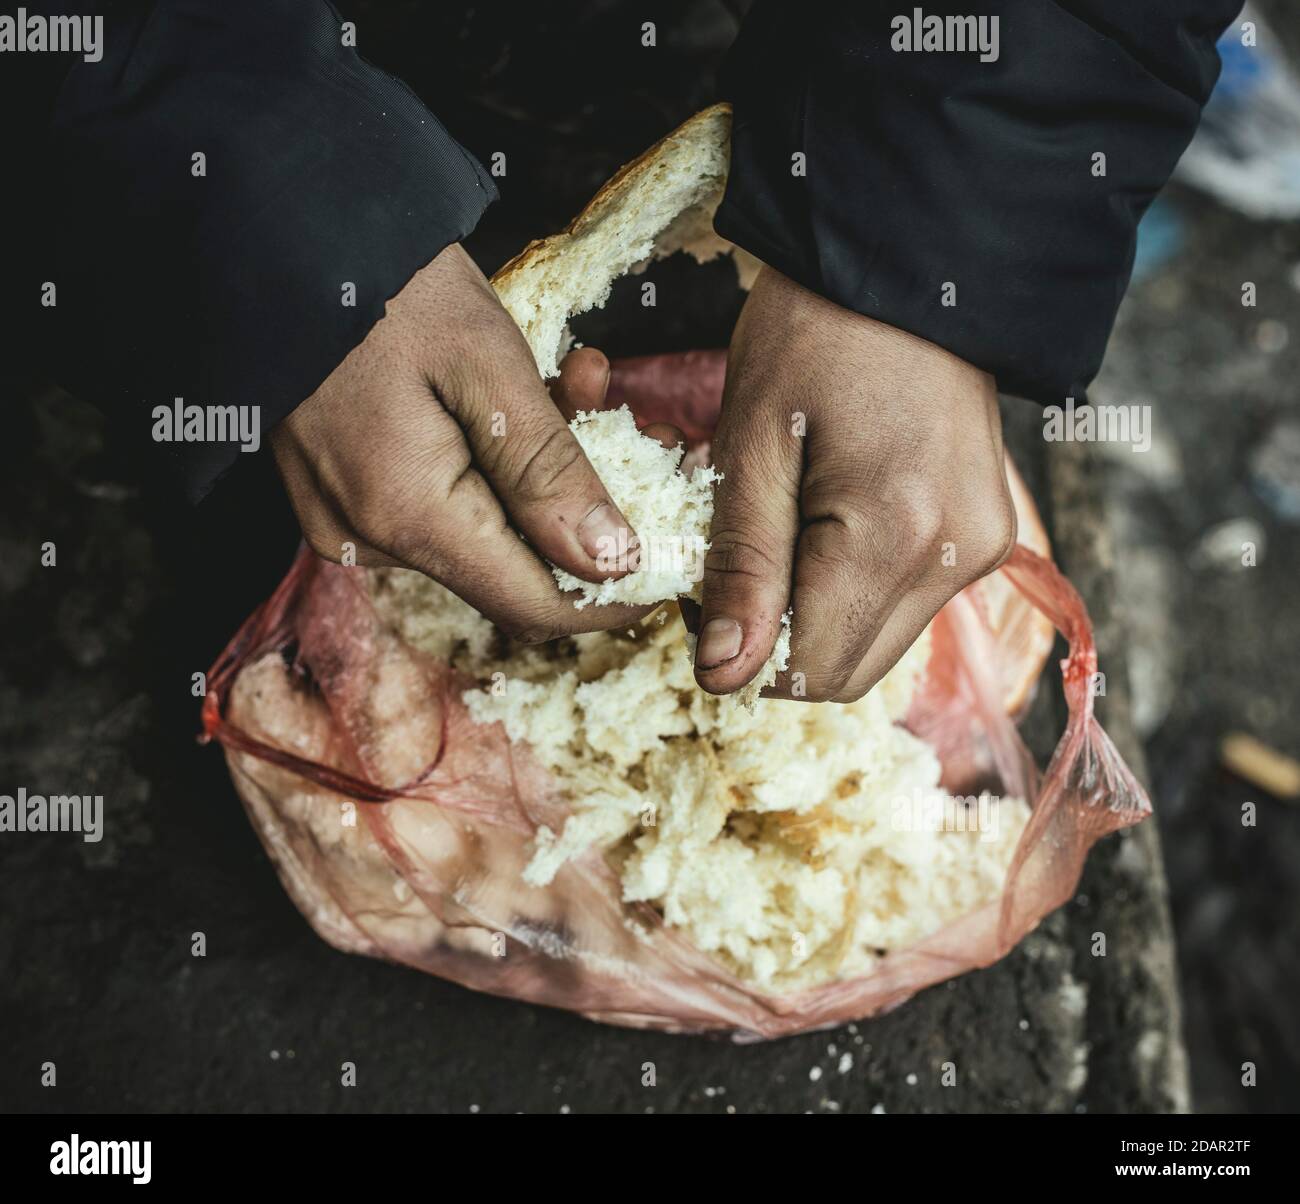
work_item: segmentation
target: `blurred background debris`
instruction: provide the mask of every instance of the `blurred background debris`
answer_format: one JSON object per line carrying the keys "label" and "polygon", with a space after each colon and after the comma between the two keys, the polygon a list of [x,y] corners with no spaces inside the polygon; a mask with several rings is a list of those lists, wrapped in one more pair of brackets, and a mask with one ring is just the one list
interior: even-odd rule
{"label": "blurred background debris", "polygon": [[[1291,1006],[1300,988],[1300,814],[1269,791],[1290,783],[1288,765],[1300,751],[1300,609],[1295,598],[1300,551],[1300,264],[1300,59],[1300,9],[1283,3],[1251,6],[1241,20],[1257,20],[1258,48],[1244,49],[1239,26],[1230,27],[1221,44],[1224,79],[1174,180],[1142,223],[1148,259],[1124,302],[1093,399],[1154,406],[1153,450],[1137,455],[1121,447],[1105,458],[1105,488],[1116,545],[1116,578],[1130,635],[1129,658],[1136,724],[1144,738],[1171,891],[1194,1105],[1208,1111],[1293,1111],[1300,1102],[1300,1043]],[[1257,1063],[1260,1086],[1242,1089],[1243,1062]],[[1255,803],[1256,827],[1242,823],[1245,803]],[[1256,305],[1243,305],[1245,282],[1256,284]]]}
{"label": "blurred background debris", "polygon": [[[1283,220],[1300,217],[1300,76],[1289,63],[1283,45],[1261,12],[1248,3],[1237,24],[1230,28],[1220,43],[1221,75],[1193,142],[1179,163],[1178,178],[1207,192],[1222,203],[1252,218]],[[1243,33],[1243,23],[1254,28]]]}

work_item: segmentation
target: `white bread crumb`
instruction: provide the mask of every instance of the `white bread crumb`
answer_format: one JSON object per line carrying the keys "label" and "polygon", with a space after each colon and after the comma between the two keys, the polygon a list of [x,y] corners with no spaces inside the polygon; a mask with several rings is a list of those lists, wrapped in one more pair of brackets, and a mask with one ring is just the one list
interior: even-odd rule
{"label": "white bread crumb", "polygon": [[740,977],[766,990],[794,990],[869,972],[883,954],[906,947],[973,908],[996,899],[1029,809],[1019,799],[982,799],[978,805],[996,824],[992,831],[899,828],[894,821],[900,801],[923,795],[942,799],[939,764],[931,749],[900,726],[930,653],[924,635],[865,699],[845,705],[766,700],[752,712],[697,689],[684,648],[686,633],[674,606],[664,608],[672,621],[644,620],[633,640],[622,631],[582,635],[541,649],[511,645],[438,584],[402,569],[372,572],[372,595],[385,622],[425,651],[449,649],[452,663],[484,684],[462,696],[475,721],[502,723],[512,740],[527,743],[566,793],[571,814],[560,830],[541,829],[525,880],[542,887],[576,857],[606,856],[621,874],[624,900],[649,902],[678,930]]}
{"label": "white bread crumb", "polygon": [[685,448],[666,448],[657,441],[640,434],[631,411],[625,406],[614,410],[580,413],[569,425],[612,498],[640,540],[641,563],[635,572],[594,585],[557,568],[552,569],[561,589],[580,593],[574,604],[580,609],[592,603],[653,604],[698,592],[713,510],[713,484],[720,476],[711,468],[698,468],[689,478],[679,471]]}
{"label": "white bread crumb", "polygon": [[[635,571],[594,585],[553,566],[553,572],[561,589],[579,593],[575,607],[607,603],[650,604],[682,597],[701,600],[704,556],[710,546],[708,536],[713,510],[713,488],[720,475],[710,467],[697,467],[689,477],[681,472],[684,447],[668,448],[638,432],[632,412],[625,406],[614,410],[580,413],[569,425],[612,498],[641,541],[641,559]],[[788,667],[792,611],[784,613],[772,653],[752,680],[732,695],[733,703],[752,709],[762,693]],[[693,658],[694,639],[687,640],[687,653]]]}

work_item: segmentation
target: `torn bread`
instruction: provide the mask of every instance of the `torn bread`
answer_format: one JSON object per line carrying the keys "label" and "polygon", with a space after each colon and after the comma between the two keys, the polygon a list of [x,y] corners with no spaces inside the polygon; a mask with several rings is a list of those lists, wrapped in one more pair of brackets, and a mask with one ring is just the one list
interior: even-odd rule
{"label": "torn bread", "polygon": [[[536,648],[498,640],[487,620],[425,576],[394,568],[371,573],[371,596],[381,619],[405,644],[451,665],[478,684],[461,695],[471,717],[481,724],[498,723],[553,776],[567,812],[538,825],[522,877],[531,887],[546,888],[573,861],[600,859],[617,874],[622,901],[652,906],[671,927],[743,979],[767,991],[790,991],[867,973],[884,958],[997,897],[1029,810],[1018,798],[953,799],[941,787],[941,766],[932,748],[900,725],[929,662],[929,638],[919,640],[866,698],[845,706],[768,700],[750,711],[698,689],[683,651],[680,619],[667,608],[630,629],[581,635]],[[393,666],[380,664],[371,688],[379,697],[407,698],[410,685]],[[419,713],[391,722],[386,744],[396,756],[407,742],[420,746]]]}
{"label": "torn bread", "polygon": [[726,182],[729,163],[731,109],[720,103],[700,112],[617,172],[564,231],[530,244],[491,278],[501,302],[522,330],[544,379],[558,375],[558,364],[570,342],[568,323],[572,317],[604,305],[616,280],[652,260],[685,251],[701,262],[732,252],[744,287],[748,287],[760,266],[756,260],[714,233],[711,223]]}
{"label": "torn bread", "polygon": [[[617,173],[563,232],[530,244],[491,279],[504,306],[520,327],[544,379],[559,375],[559,361],[570,344],[569,319],[605,303],[617,279],[654,259],[685,251],[701,263],[725,253],[734,255],[742,286],[749,285],[761,264],[714,233],[711,222],[725,186],[729,162],[731,107],[720,103],[700,112]],[[688,596],[698,601],[712,512],[712,488],[719,475],[707,467],[686,476],[680,469],[685,449],[668,450],[638,433],[631,412],[625,408],[579,415],[569,426],[641,543],[635,572],[594,584],[554,567],[560,588],[577,592],[576,607],[619,603],[646,605]],[[770,659],[734,698],[748,708],[788,664],[791,616],[786,613]],[[625,566],[626,558],[615,549],[615,563]]]}
{"label": "torn bread", "polygon": [[[567,324],[572,317],[604,304],[619,276],[642,269],[650,261],[682,251],[702,262],[730,253],[742,287],[748,288],[762,265],[755,258],[714,233],[712,219],[724,191],[729,163],[731,109],[722,103],[701,111],[614,175],[566,229],[546,239],[532,242],[491,278],[503,304],[521,328],[544,378],[553,377],[571,340]],[[1012,714],[1025,706],[1056,638],[1051,623],[1015,591],[1001,574],[993,574],[981,583],[996,631],[1005,632],[1016,653],[1008,662],[1014,675],[1004,683],[1006,709]],[[1009,460],[1008,476],[1019,519],[1018,541],[1041,555],[1050,556],[1050,544],[1032,499]],[[644,601],[640,583],[623,579],[616,589],[605,589],[601,600]],[[782,650],[788,653],[788,622],[771,659],[757,678],[770,685]],[[622,505],[620,481],[604,481],[615,501]],[[598,472],[606,476],[597,451],[591,458]],[[590,591],[582,583],[582,605],[590,601]],[[632,513],[623,511],[640,533]]]}

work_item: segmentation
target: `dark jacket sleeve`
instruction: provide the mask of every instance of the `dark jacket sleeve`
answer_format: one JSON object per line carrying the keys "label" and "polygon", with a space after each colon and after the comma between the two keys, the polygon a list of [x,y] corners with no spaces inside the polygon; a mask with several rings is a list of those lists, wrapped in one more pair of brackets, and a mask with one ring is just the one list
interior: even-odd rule
{"label": "dark jacket sleeve", "polygon": [[[47,315],[60,383],[104,408],[150,443],[153,407],[183,397],[188,404],[259,406],[262,435],[310,394],[383,315],[385,304],[421,266],[472,229],[496,192],[490,178],[403,84],[366,63],[346,40],[341,17],[324,0],[129,0],[125,4],[73,4],[74,12],[104,12],[102,60],[74,56],[52,103],[44,139],[44,240],[34,262],[39,278],[57,283],[57,304]],[[189,497],[199,499],[240,454],[237,442],[167,443]]]}
{"label": "dark jacket sleeve", "polygon": [[[718,232],[816,292],[852,310],[919,335],[995,375],[1001,390],[1046,402],[1081,397],[1097,371],[1131,270],[1138,221],[1182,155],[1218,74],[1215,41],[1241,7],[1241,0],[1011,0],[986,4],[758,1],[724,64],[723,87],[735,106],[731,176],[715,222]],[[924,15],[978,12],[999,17],[997,58],[974,51],[903,50],[902,17],[912,24],[914,6]],[[791,169],[797,153],[805,157],[806,175]]]}

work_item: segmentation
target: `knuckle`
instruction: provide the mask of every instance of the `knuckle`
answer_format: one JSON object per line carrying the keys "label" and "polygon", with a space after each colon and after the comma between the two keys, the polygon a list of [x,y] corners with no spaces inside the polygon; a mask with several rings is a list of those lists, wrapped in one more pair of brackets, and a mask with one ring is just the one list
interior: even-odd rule
{"label": "knuckle", "polygon": [[367,472],[358,475],[341,498],[339,507],[353,527],[368,538],[381,534],[392,506],[391,488],[386,491],[374,474]]}
{"label": "knuckle", "polygon": [[841,506],[806,528],[802,549],[821,571],[841,579],[860,581],[868,568],[874,574],[886,569],[892,577],[906,577],[910,568],[925,560],[942,535],[943,524],[937,509],[923,499],[905,498],[900,500],[869,505],[854,504]]}
{"label": "knuckle", "polygon": [[710,546],[705,558],[705,572],[725,577],[737,577],[763,581],[773,580],[781,570],[780,562],[772,552],[740,531],[726,530],[712,533]]}
{"label": "knuckle", "polygon": [[552,642],[571,634],[556,618],[553,613],[542,612],[539,608],[529,608],[504,617],[495,624],[513,642],[527,646],[534,646]]}
{"label": "knuckle", "polygon": [[340,540],[335,537],[333,533],[327,533],[316,528],[303,527],[302,532],[304,539],[315,554],[322,559],[335,563],[340,563],[342,555],[342,545]]}
{"label": "knuckle", "polygon": [[513,493],[525,502],[534,502],[554,496],[586,461],[581,446],[563,424],[554,426],[537,440],[531,450],[508,472],[507,477]]}
{"label": "knuckle", "polygon": [[[426,478],[409,488],[390,488],[381,505],[358,509],[352,523],[367,542],[401,562],[435,575],[445,567],[456,546],[479,548],[489,546],[504,524],[488,500],[476,491],[472,464],[467,454],[436,478]],[[459,534],[453,541],[450,534],[454,528]],[[416,478],[401,478],[415,482]]]}
{"label": "knuckle", "polygon": [[926,557],[944,538],[947,526],[942,510],[932,499],[927,489],[908,490],[894,501],[889,519],[901,554],[913,559]]}
{"label": "knuckle", "polygon": [[368,542],[404,565],[418,568],[422,571],[432,572],[435,561],[431,537],[428,531],[415,524],[400,523],[381,533],[365,534]]}
{"label": "knuckle", "polygon": [[370,456],[356,474],[356,485],[348,500],[349,508],[372,522],[389,523],[403,515],[420,516],[426,521],[437,512],[439,505],[450,502],[452,493],[472,471],[472,458],[457,429],[446,429],[440,424],[432,424],[404,445],[393,439],[378,455]]}
{"label": "knuckle", "polygon": [[938,508],[928,503],[921,503],[910,508],[907,516],[908,528],[912,536],[914,547],[926,553],[933,549],[943,538],[947,531],[947,524]]}
{"label": "knuckle", "polygon": [[[449,540],[446,527],[437,521],[430,521],[421,511],[404,508],[394,514],[385,516],[381,523],[358,525],[358,532],[371,546],[402,564],[440,579],[455,568],[455,545]],[[472,547],[475,536],[471,535],[463,542]]]}
{"label": "knuckle", "polygon": [[835,676],[824,673],[807,675],[805,687],[804,700],[815,703],[831,702],[837,699],[846,683]]}
{"label": "knuckle", "polygon": [[860,667],[862,656],[858,651],[843,653],[828,664],[822,676],[831,701],[837,699],[849,690],[855,674]]}
{"label": "knuckle", "polygon": [[815,702],[840,701],[848,688],[861,662],[861,655],[849,648],[845,648],[828,658],[819,651],[816,655],[814,664],[795,665],[790,672],[791,681],[794,673],[798,673],[800,680],[800,699]]}
{"label": "knuckle", "polygon": [[1004,492],[997,504],[987,516],[981,528],[976,547],[976,565],[981,576],[994,571],[1007,561],[1015,547],[1018,531],[1017,517],[1011,500]]}
{"label": "knuckle", "polygon": [[806,528],[800,546],[801,557],[822,573],[837,575],[851,571],[862,559],[863,549],[871,546],[876,539],[869,526],[854,516],[838,516],[817,521]]}
{"label": "knuckle", "polygon": [[[356,465],[345,491],[338,494],[338,503],[355,529],[376,544],[387,535],[388,530],[420,515],[427,516],[434,498],[444,499],[445,481],[453,479],[458,463],[453,450],[444,441],[436,440],[431,443],[403,449],[394,454],[371,457]],[[460,458],[468,464],[468,456]]]}

